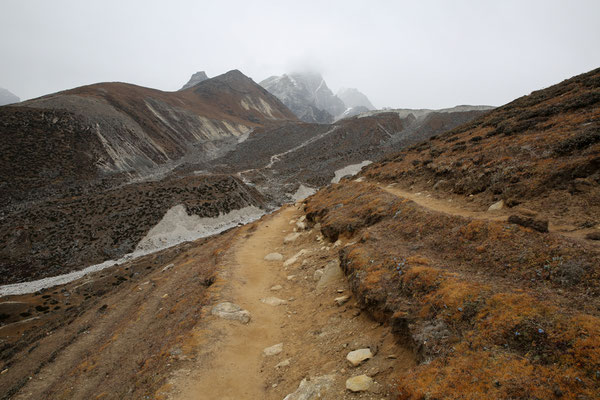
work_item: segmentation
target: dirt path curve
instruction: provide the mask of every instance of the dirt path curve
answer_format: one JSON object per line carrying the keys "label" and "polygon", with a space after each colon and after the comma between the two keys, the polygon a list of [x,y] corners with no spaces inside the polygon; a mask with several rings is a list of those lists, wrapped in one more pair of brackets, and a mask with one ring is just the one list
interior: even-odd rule
{"label": "dirt path curve", "polygon": [[[376,182],[369,182],[394,195],[411,200],[423,207],[431,210],[448,214],[474,219],[494,221],[507,221],[509,214],[519,213],[521,211],[518,207],[513,210],[509,209],[504,209],[492,211],[483,211],[468,209],[466,204],[461,204],[453,198],[445,199],[441,199],[434,197],[429,193],[413,192],[405,190],[393,184],[384,184]],[[556,233],[569,238],[584,241],[589,245],[595,246],[599,246],[599,244],[584,240],[585,234],[590,230],[580,229],[572,225],[553,224],[551,220],[547,229],[551,232]]]}
{"label": "dirt path curve", "polygon": [[405,198],[413,201],[423,207],[431,210],[448,214],[460,216],[473,219],[477,219],[501,221],[506,221],[509,216],[500,211],[493,211],[493,212],[469,210],[459,205],[452,201],[436,198],[427,193],[407,191],[398,187],[393,184],[384,184],[373,182],[368,182],[374,184],[387,192],[399,197]]}
{"label": "dirt path curve", "polygon": [[[295,221],[303,215],[295,206],[289,206],[257,222],[224,257],[218,293],[213,304],[229,300],[252,313],[248,325],[207,315],[203,330],[204,340],[199,343],[201,355],[191,368],[176,373],[168,386],[170,390],[167,398],[182,400],[215,399],[281,399],[296,390],[303,379],[328,379],[321,398],[376,399],[391,398],[393,379],[399,371],[414,365],[413,352],[397,344],[389,328],[373,321],[363,312],[353,298],[337,262],[337,252],[342,244],[326,243],[317,230],[301,231],[292,242],[284,243],[284,238],[296,230]],[[366,373],[375,380],[368,392],[355,394],[345,390],[346,379]],[[366,347],[371,348],[375,356],[358,367],[351,367],[346,358],[347,352]],[[264,356],[263,349],[280,343],[284,346],[282,352],[271,356]],[[286,304],[276,306],[264,304],[260,299],[275,297],[285,300]],[[279,261],[265,261],[265,255],[274,252],[282,254],[284,258]],[[350,300],[338,306],[334,299],[347,294]],[[335,271],[327,279],[322,278],[322,271]],[[293,256],[298,255],[294,262],[286,262]]]}

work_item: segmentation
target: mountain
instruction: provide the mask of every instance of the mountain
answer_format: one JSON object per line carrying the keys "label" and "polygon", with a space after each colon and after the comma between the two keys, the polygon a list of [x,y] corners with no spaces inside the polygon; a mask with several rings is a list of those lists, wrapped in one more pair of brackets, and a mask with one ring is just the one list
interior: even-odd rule
{"label": "mountain", "polygon": [[195,86],[200,83],[208,79],[209,79],[205,72],[206,71],[200,71],[193,74],[188,82],[182,86],[184,87],[178,90],[184,90],[191,87]]}
{"label": "mountain", "polygon": [[[182,206],[187,213],[198,218],[218,218],[222,214],[251,207],[250,212],[256,214],[258,208],[267,208],[264,196],[231,175],[205,174],[199,171],[210,161],[233,149],[255,129],[277,126],[298,120],[278,99],[238,71],[231,71],[184,90],[170,93],[123,83],[100,83],[61,92],[11,106],[0,107],[0,216],[0,241],[2,245],[0,268],[3,283],[24,281],[76,270],[133,252],[141,240],[173,207]],[[191,164],[195,166],[186,174],[179,174],[179,167]]]}
{"label": "mountain", "polygon": [[[0,165],[1,180],[12,182],[8,191],[3,191],[2,200],[6,205],[13,200],[29,198],[31,189],[40,195],[44,188],[63,187],[65,183],[85,182],[119,176],[128,177],[144,177],[167,171],[186,161],[194,160],[198,162],[209,160],[236,146],[239,140],[255,128],[288,121],[296,121],[295,116],[276,98],[238,71],[231,71],[182,91],[166,92],[123,83],[101,83],[69,90],[20,103],[18,107],[0,107],[3,125],[2,159]],[[49,154],[41,148],[54,149]]]}
{"label": "mountain", "polygon": [[[294,198],[302,191],[312,191],[366,162],[375,161],[388,153],[474,118],[485,111],[441,113],[435,120],[396,113],[381,113],[345,119],[332,125],[301,123],[278,99],[238,71],[232,71],[183,90],[170,93],[123,83],[102,83],[69,90],[0,109],[0,155],[0,180],[3,220],[0,226],[0,242],[3,246],[0,268],[6,283],[53,275],[120,257],[133,251],[141,239],[173,207],[183,204],[191,214],[201,217],[214,217],[248,207],[270,209]],[[163,193],[158,202],[153,196],[153,192]]]}
{"label": "mountain", "polygon": [[20,98],[15,95],[6,89],[0,87],[0,106],[10,104],[16,103],[20,102]]}
{"label": "mountain", "polygon": [[374,110],[375,108],[368,99],[366,95],[354,88],[341,88],[336,95],[336,96],[342,100],[347,108],[365,107],[368,110]]}
{"label": "mountain", "polygon": [[318,123],[330,123],[347,108],[341,100],[334,95],[328,87],[321,75],[317,73],[292,73],[279,76],[272,76],[260,82],[260,85],[276,96],[299,118],[305,122]]}
{"label": "mountain", "polygon": [[[596,399],[600,390],[600,281],[599,160],[600,68],[491,110],[468,106],[445,110],[389,110],[343,119],[329,125],[286,120],[258,126],[229,151],[205,163],[184,162],[164,176],[145,181],[132,180],[46,200],[23,201],[1,209],[0,258],[20,259],[19,270],[7,265],[0,274],[4,282],[44,276],[44,272],[78,271],[89,259],[100,260],[117,256],[125,248],[142,248],[151,243],[169,242],[169,226],[178,237],[216,222],[220,233],[131,259],[125,257],[106,269],[97,268],[80,279],[70,276],[0,288],[0,392],[3,398],[67,399],[197,398],[208,392],[216,398],[339,398],[341,393],[363,398],[434,399]],[[224,216],[201,220],[197,217],[261,206],[279,193],[288,193],[299,185],[306,196],[306,182],[325,188],[244,226],[220,225]],[[19,129],[63,137],[63,146],[87,149],[72,140],[70,125],[56,122],[54,130],[33,118]],[[216,103],[224,102],[229,86],[217,83],[210,92]],[[37,117],[53,120],[63,109],[47,109]],[[40,142],[24,142],[23,147],[37,144],[39,153],[53,153]],[[71,164],[79,162],[74,149]],[[6,107],[20,113],[22,107]]]}

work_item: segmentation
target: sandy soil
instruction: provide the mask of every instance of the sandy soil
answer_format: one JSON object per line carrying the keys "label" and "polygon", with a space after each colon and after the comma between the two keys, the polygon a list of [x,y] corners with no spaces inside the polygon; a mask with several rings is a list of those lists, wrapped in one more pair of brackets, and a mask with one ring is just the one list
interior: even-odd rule
{"label": "sandy soil", "polygon": [[[314,279],[315,271],[337,261],[337,251],[341,245],[335,247],[316,238],[321,236],[314,230],[303,232],[297,240],[288,244],[283,244],[283,238],[293,232],[295,225],[289,223],[303,214],[295,207],[288,207],[266,219],[225,257],[227,263],[222,272],[227,282],[215,302],[231,301],[250,311],[253,318],[248,325],[211,316],[205,330],[207,337],[202,355],[193,367],[175,373],[166,396],[171,399],[281,399],[296,390],[302,379],[328,375],[334,375],[334,384],[325,394],[325,398],[389,398],[393,381],[393,373],[414,365],[413,352],[397,344],[389,328],[374,322],[362,312],[353,298],[340,307],[333,300],[344,295],[351,295],[347,282],[341,275],[323,287]],[[353,394],[345,389],[345,379],[365,373],[376,381],[371,392]],[[348,352],[363,347],[370,347],[376,356],[359,367],[351,367],[345,358]],[[282,353],[274,356],[263,356],[263,349],[280,343],[284,344]],[[288,304],[276,306],[264,304],[259,300],[268,297],[285,299]],[[278,252],[284,255],[283,261],[264,261],[265,254]],[[284,262],[303,249],[308,252],[298,258],[294,264],[283,267]],[[280,362],[289,360],[289,366],[277,366]],[[278,290],[270,290],[277,285],[282,287]]]}

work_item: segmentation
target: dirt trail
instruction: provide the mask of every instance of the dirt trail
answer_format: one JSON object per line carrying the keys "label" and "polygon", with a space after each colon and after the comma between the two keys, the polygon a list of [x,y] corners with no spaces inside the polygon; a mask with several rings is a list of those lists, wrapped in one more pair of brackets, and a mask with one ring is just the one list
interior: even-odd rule
{"label": "dirt trail", "polygon": [[[509,209],[503,209],[491,211],[484,211],[469,209],[470,205],[459,201],[455,198],[439,199],[426,192],[413,192],[405,190],[393,184],[385,184],[374,182],[368,182],[374,184],[387,192],[402,198],[410,199],[422,207],[435,211],[467,218],[494,221],[507,221],[509,214],[518,214],[521,208]],[[551,220],[547,229],[551,232],[574,239],[585,240],[585,235],[591,230],[587,229],[581,229],[571,225],[563,224],[555,224]],[[593,246],[598,244],[589,241],[585,241],[589,244]]]}
{"label": "dirt trail", "polygon": [[[234,302],[251,313],[251,321],[247,324],[208,316],[203,329],[206,339],[201,345],[203,354],[192,368],[174,374],[166,397],[173,399],[281,399],[296,390],[303,379],[329,375],[332,384],[323,392],[324,398],[389,398],[395,374],[414,365],[413,352],[397,344],[389,328],[373,321],[362,312],[353,298],[341,306],[334,303],[335,298],[345,295],[352,295],[337,263],[337,252],[342,244],[325,243],[317,230],[303,231],[292,243],[284,244],[284,237],[294,232],[296,226],[292,222],[303,215],[297,208],[289,206],[262,220],[235,245],[225,257],[221,272],[223,285],[213,302],[228,301]],[[346,378],[362,374],[370,375],[375,382],[369,392],[354,394],[345,389]],[[345,358],[349,351],[367,347],[373,349],[374,357],[358,367],[352,367]],[[314,279],[325,266],[337,268],[338,275],[318,282]],[[263,349],[283,343],[283,352],[273,356],[264,356]],[[275,306],[265,304],[259,299],[275,297],[285,300],[287,304]],[[280,261],[265,261],[264,256],[275,251],[285,257]],[[293,263],[283,263],[301,250],[306,251]]]}
{"label": "dirt trail", "polygon": [[234,254],[228,256],[227,264],[232,268],[225,272],[230,280],[230,286],[226,288],[224,295],[231,301],[251,311],[253,323],[241,325],[237,322],[230,322],[223,320],[216,320],[211,328],[216,330],[226,339],[219,343],[219,349],[215,353],[211,367],[202,369],[197,377],[182,392],[178,399],[221,399],[262,398],[264,391],[260,370],[261,355],[264,348],[282,342],[280,327],[285,316],[283,311],[262,303],[259,299],[267,297],[270,286],[280,267],[276,263],[263,261],[270,249],[277,249],[282,245],[281,231],[289,226],[287,222],[294,210],[288,208],[277,217],[265,223],[235,248]]}
{"label": "dirt trail", "polygon": [[383,184],[371,182],[375,184],[380,188],[393,195],[411,200],[423,207],[431,210],[448,214],[465,217],[465,218],[503,221],[507,220],[508,216],[499,211],[488,212],[484,211],[468,210],[464,206],[456,204],[452,199],[441,199],[433,197],[429,193],[415,192],[411,192],[400,188],[393,184]]}

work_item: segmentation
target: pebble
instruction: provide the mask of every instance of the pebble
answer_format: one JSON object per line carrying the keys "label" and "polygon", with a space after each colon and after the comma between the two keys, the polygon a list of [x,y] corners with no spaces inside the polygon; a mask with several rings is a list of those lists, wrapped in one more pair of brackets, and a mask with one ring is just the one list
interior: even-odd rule
{"label": "pebble", "polygon": [[342,296],[341,296],[334,299],[335,303],[339,306],[341,306],[347,302],[350,298],[350,296],[346,295]]}
{"label": "pebble", "polygon": [[284,244],[292,243],[300,237],[300,233],[295,232],[297,233],[292,233],[288,235],[284,238]]}
{"label": "pebble", "polygon": [[291,359],[288,358],[288,359],[282,361],[275,366],[276,369],[284,368],[290,366],[291,362]]}
{"label": "pebble", "polygon": [[282,286],[280,285],[277,285],[273,286],[269,289],[272,291],[278,291],[282,289]]}
{"label": "pebble", "polygon": [[316,281],[319,281],[323,275],[324,271],[323,269],[318,269],[320,270],[316,270],[313,275],[313,279]]}
{"label": "pebble", "polygon": [[283,260],[283,255],[279,253],[268,253],[264,258],[264,260],[269,261],[279,261]]}
{"label": "pebble", "polygon": [[276,297],[269,297],[261,299],[260,300],[261,302],[268,305],[272,306],[276,306],[283,305],[287,304],[287,301]]}
{"label": "pebble", "polygon": [[272,356],[280,354],[283,350],[283,343],[280,343],[266,348],[263,350],[263,354],[266,356]]}

